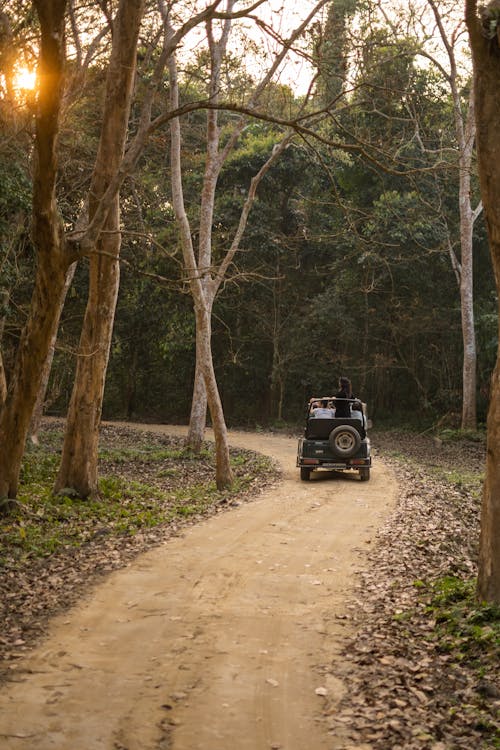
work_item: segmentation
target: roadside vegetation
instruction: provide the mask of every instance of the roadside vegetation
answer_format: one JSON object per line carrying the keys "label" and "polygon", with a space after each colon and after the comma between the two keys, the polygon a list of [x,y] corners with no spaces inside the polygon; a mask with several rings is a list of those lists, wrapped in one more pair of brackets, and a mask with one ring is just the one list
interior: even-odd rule
{"label": "roadside vegetation", "polygon": [[374,750],[448,750],[478,748],[485,750],[500,747],[500,608],[477,601],[476,584],[481,492],[484,475],[485,442],[480,433],[443,432],[436,435],[390,430],[373,434],[374,452],[394,467],[400,486],[400,494],[395,509],[379,533],[365,570],[361,573],[356,594],[349,607],[347,620],[356,631],[338,662],[327,669],[344,680],[348,688],[339,711],[337,704],[324,707],[332,732],[345,734],[346,746]]}

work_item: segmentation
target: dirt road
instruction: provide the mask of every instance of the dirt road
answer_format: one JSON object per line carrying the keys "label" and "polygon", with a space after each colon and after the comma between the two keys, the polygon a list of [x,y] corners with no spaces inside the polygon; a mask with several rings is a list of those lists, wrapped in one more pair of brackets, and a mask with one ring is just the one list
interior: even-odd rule
{"label": "dirt road", "polygon": [[[252,502],[214,517],[134,561],[130,566],[113,574],[74,609],[53,622],[48,639],[26,659],[14,682],[5,686],[0,694],[0,745],[3,750],[259,750],[330,750],[341,745],[328,734],[320,715],[326,691],[330,699],[341,693],[342,685],[324,673],[322,666],[331,662],[346,635],[343,617],[356,570],[363,566],[363,552],[393,504],[396,488],[392,474],[377,460],[370,482],[360,483],[357,478],[332,478],[301,482],[295,464],[296,440],[288,437],[231,433],[231,444],[270,454],[284,466],[284,481]],[[157,431],[173,432],[172,428],[158,426]]]}

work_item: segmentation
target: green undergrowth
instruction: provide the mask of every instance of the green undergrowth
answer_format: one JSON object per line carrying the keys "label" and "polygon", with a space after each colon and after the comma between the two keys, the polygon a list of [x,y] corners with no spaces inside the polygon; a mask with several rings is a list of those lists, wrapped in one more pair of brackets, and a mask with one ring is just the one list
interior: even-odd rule
{"label": "green undergrowth", "polygon": [[476,579],[462,579],[451,575],[440,578],[428,586],[420,581],[415,582],[415,586],[425,598],[427,616],[435,623],[432,638],[436,652],[449,658],[449,664],[463,666],[472,677],[466,706],[460,706],[460,710],[465,710],[485,739],[488,748],[500,748],[500,683],[498,666],[500,662],[500,606],[478,601],[476,593]]}
{"label": "green undergrowth", "polygon": [[455,442],[466,441],[476,443],[481,443],[486,441],[486,431],[484,427],[481,427],[476,430],[468,429],[455,429],[449,428],[443,429],[437,432],[437,438],[444,442]]}
{"label": "green undergrowth", "polygon": [[250,493],[261,476],[267,481],[277,473],[269,458],[247,451],[231,451],[231,462],[235,479],[231,490],[218,491],[215,484],[215,459],[213,446],[207,443],[198,455],[183,447],[181,441],[152,435],[126,435],[123,430],[105,440],[100,451],[100,476],[98,496],[90,499],[77,498],[69,491],[54,495],[52,491],[59,463],[62,435],[57,431],[49,430],[43,434],[40,446],[27,451],[23,464],[17,501],[10,515],[0,519],[0,568],[19,569],[26,563],[71,548],[80,548],[89,543],[114,536],[133,535],[142,530],[175,523],[194,516],[203,516]]}
{"label": "green undergrowth", "polygon": [[437,645],[442,651],[453,652],[457,659],[466,659],[475,663],[481,671],[486,665],[482,661],[491,662],[495,665],[495,671],[500,661],[500,606],[478,602],[476,595],[476,579],[462,579],[451,576],[446,576],[433,583],[431,599],[427,609],[436,623]]}

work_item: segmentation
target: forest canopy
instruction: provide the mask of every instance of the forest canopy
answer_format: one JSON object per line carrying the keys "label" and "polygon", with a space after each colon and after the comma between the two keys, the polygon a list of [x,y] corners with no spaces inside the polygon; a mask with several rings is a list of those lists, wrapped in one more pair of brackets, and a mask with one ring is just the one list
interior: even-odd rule
{"label": "forest canopy", "polygon": [[[212,343],[214,366],[227,420],[235,426],[300,420],[304,400],[313,391],[333,391],[338,375],[347,373],[377,419],[460,419],[463,351],[460,292],[456,271],[461,264],[458,147],[454,121],[454,101],[443,63],[422,65],[427,39],[401,34],[397,18],[384,18],[366,3],[344,2],[326,3],[299,45],[312,76],[308,95],[277,79],[268,82],[258,101],[259,119],[249,117],[219,174],[211,224],[213,261],[219,262],[233,237],[250,182],[293,121],[302,125],[261,180],[240,245],[213,305]],[[165,126],[156,128],[145,143],[140,159],[121,187],[121,280],[103,404],[105,416],[185,422],[189,414],[196,362],[195,323],[169,181],[171,131]],[[34,93],[28,86],[37,52],[38,27],[34,10],[3,3],[0,64],[2,68],[0,225],[2,358],[8,383],[30,300],[34,263],[32,224]],[[68,53],[58,146],[57,194],[62,221],[70,228],[80,216],[92,177],[103,112],[110,41],[106,26],[115,4],[69,2],[66,27]],[[81,257],[62,312],[45,407],[53,413],[65,414],[73,385],[77,350],[89,288],[89,260]],[[477,391],[478,419],[485,420],[489,379],[496,353],[496,297],[482,216],[474,224],[473,280],[475,327],[478,345]],[[206,161],[206,111],[194,108],[182,117],[183,195],[194,227]],[[256,67],[247,65],[240,40],[230,46],[220,66],[220,142],[230,139],[237,112],[224,111],[224,103],[243,106],[257,86]],[[140,127],[141,109],[160,54],[158,15],[152,3],[142,21],[127,137],[129,144]],[[209,81],[209,50],[201,43],[205,27],[199,26],[197,46],[183,48],[178,73],[182,103],[204,101]],[[161,116],[170,84],[165,71],[152,103],[153,116]],[[467,61],[459,85],[459,105],[466,114],[470,84]],[[173,7],[184,24],[188,8],[179,2]],[[480,200],[472,163],[472,194]]]}

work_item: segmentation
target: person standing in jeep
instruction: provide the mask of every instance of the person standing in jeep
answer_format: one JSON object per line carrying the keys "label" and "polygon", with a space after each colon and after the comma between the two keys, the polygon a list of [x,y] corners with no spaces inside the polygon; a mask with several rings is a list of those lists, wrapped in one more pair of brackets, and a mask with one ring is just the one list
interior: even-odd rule
{"label": "person standing in jeep", "polygon": [[337,417],[348,418],[351,416],[350,407],[350,402],[344,399],[350,399],[354,398],[352,394],[352,388],[350,380],[346,377],[339,377],[339,391],[335,395],[335,399],[341,399],[335,402],[336,414]]}

